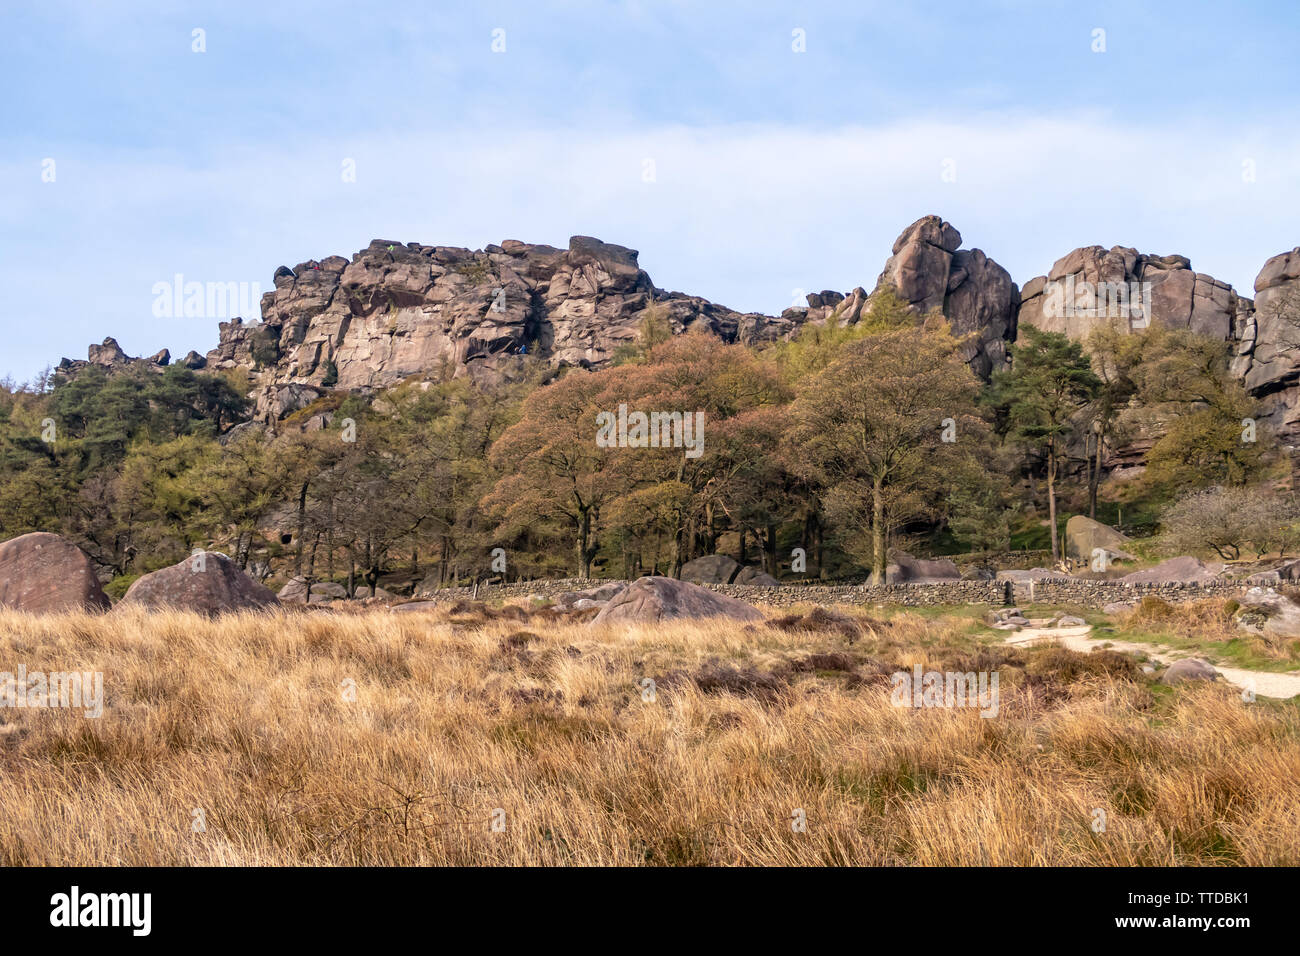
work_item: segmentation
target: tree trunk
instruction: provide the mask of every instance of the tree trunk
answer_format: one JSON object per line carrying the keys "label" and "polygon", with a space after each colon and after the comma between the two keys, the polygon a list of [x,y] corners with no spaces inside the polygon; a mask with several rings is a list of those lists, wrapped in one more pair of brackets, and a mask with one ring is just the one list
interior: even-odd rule
{"label": "tree trunk", "polygon": [[1090,508],[1089,517],[1096,520],[1096,503],[1103,464],[1104,434],[1099,432],[1096,437],[1095,461],[1090,478],[1090,486],[1089,490]]}
{"label": "tree trunk", "polygon": [[886,570],[887,564],[884,519],[883,482],[878,476],[873,483],[872,498],[872,532],[873,554],[872,581],[873,585],[882,585],[886,583]]}
{"label": "tree trunk", "polygon": [[303,570],[304,550],[304,541],[306,522],[306,504],[309,487],[309,482],[304,482],[301,487],[298,499],[297,532],[297,548],[295,564],[295,575],[301,575]]}
{"label": "tree trunk", "polygon": [[1047,489],[1049,509],[1050,536],[1053,564],[1058,563],[1061,559],[1056,516],[1055,479],[1056,475],[1056,459],[1054,442],[1049,442],[1048,449],[1047,474]]}
{"label": "tree trunk", "polygon": [[583,579],[589,578],[590,568],[590,558],[589,543],[591,528],[590,512],[587,508],[580,511],[578,534],[577,553],[578,578]]}

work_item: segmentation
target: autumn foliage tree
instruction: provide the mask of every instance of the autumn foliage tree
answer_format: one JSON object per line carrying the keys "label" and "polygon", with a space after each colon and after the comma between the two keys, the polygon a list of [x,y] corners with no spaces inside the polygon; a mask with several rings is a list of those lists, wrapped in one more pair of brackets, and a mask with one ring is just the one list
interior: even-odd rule
{"label": "autumn foliage tree", "polygon": [[941,489],[957,462],[972,458],[986,429],[976,407],[979,383],[961,354],[960,343],[944,325],[936,327],[901,327],[848,344],[820,375],[803,380],[791,411],[794,426],[789,439],[798,468],[823,490],[829,519],[838,521],[845,534],[870,535],[869,557],[873,581],[884,583],[890,532],[906,522],[933,515],[942,510]]}

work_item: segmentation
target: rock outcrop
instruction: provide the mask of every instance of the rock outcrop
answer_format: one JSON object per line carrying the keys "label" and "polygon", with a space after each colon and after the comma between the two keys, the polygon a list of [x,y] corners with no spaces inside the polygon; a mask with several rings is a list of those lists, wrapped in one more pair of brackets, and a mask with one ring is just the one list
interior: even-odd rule
{"label": "rock outcrop", "polygon": [[755,622],[763,620],[764,616],[758,609],[744,602],[687,582],[665,577],[656,576],[637,579],[610,599],[591,622],[593,626],[605,624],[658,623],[676,620],[725,617],[740,621]]}
{"label": "rock outcrop", "polygon": [[[1061,332],[1083,341],[1094,328],[1116,322],[1133,331],[1154,324],[1186,329],[1227,342],[1247,322],[1254,306],[1250,299],[1239,297],[1231,285],[1193,270],[1189,259],[1179,255],[1159,256],[1139,253],[1136,249],[1118,246],[1107,250],[1100,246],[1077,248],[1055,262],[1048,274],[1030,279],[1022,288],[1018,322],[1033,325],[1045,331]],[[1148,283],[1150,315],[1146,314],[1141,290]]]}
{"label": "rock outcrop", "polygon": [[1254,313],[1243,322],[1236,338],[1233,371],[1241,377],[1245,386],[1260,402],[1264,418],[1284,439],[1293,443],[1300,439],[1300,247],[1273,257],[1267,261],[1255,280]]}
{"label": "rock outcrop", "polygon": [[118,372],[137,368],[155,372],[162,372],[171,362],[170,352],[164,348],[150,358],[140,358],[128,356],[113,337],[106,337],[101,344],[88,346],[88,359],[84,361],[63,358],[55,370],[57,374],[70,379],[88,368],[97,367],[109,372]]}
{"label": "rock outcrop", "polygon": [[252,580],[228,557],[213,551],[187,558],[178,564],[145,575],[133,583],[118,606],[142,605],[149,608],[189,610],[210,616],[243,610],[258,610],[278,606],[280,602],[274,592]]}
{"label": "rock outcrop", "polygon": [[[1194,270],[1189,259],[1180,255],[1161,256],[1139,253],[1135,248],[1090,246],[1076,249],[1056,261],[1047,275],[1032,278],[1022,286],[1018,322],[1083,340],[1097,327],[1112,324],[1134,332],[1151,324],[1186,329],[1224,342],[1230,353],[1232,373],[1260,403],[1262,421],[1276,430],[1285,442],[1300,442],[1300,247],[1269,258],[1255,280],[1255,299],[1240,295],[1230,284]],[[1149,301],[1140,301],[1144,284],[1148,284]]]}
{"label": "rock outcrop", "polygon": [[[978,249],[960,250],[962,238],[956,228],[936,215],[921,217],[899,235],[871,293],[889,284],[917,313],[941,312],[950,320],[954,334],[965,340],[965,356],[978,376],[987,380],[991,372],[1006,367],[1006,346],[1014,340],[1021,294],[1008,272]],[[807,320],[815,322],[835,321],[855,325],[871,299],[861,287],[846,295],[828,291],[808,296]]]}
{"label": "rock outcrop", "polygon": [[638,263],[637,251],[578,235],[564,249],[509,240],[481,251],[376,240],[349,261],[337,255],[278,269],[274,276],[275,291],[263,295],[261,323],[222,322],[218,347],[206,356],[209,369],[244,367],[256,373],[263,389],[258,401],[258,418],[270,420],[307,405],[326,388],[375,389],[392,385],[414,375],[439,378],[467,375],[489,383],[511,378],[529,355],[553,366],[599,367],[607,363],[619,347],[634,341],[648,310],[654,308],[677,333],[704,328],[728,342],[758,343],[786,336],[798,326],[798,319],[739,313],[701,298],[658,289]]}
{"label": "rock outcrop", "polygon": [[[1023,323],[1082,339],[1102,323],[1137,329],[1153,324],[1188,329],[1225,342],[1233,372],[1260,403],[1263,421],[1289,442],[1300,445],[1300,248],[1270,258],[1255,281],[1255,300],[1239,295],[1231,285],[1197,271],[1183,255],[1151,255],[1126,246],[1076,248],[1022,286],[979,249],[962,250],[959,230],[936,215],[919,218],[899,235],[870,293],[860,286],[846,293],[827,290],[807,295],[807,306],[787,309],[778,316],[738,312],[696,296],[658,289],[640,266],[636,250],[577,235],[564,248],[507,240],[482,250],[377,240],[348,259],[337,255],[274,270],[274,290],[261,298],[261,320],[220,322],[218,346],[204,357],[192,351],[177,363],[191,370],[245,369],[252,375],[256,421],[269,425],[313,404],[333,388],[371,392],[417,376],[432,381],[467,375],[488,385],[522,374],[524,362],[538,361],[552,367],[600,368],[637,336],[642,321],[653,309],[678,333],[702,328],[729,342],[764,343],[788,337],[805,323],[857,323],[881,289],[890,285],[916,313],[943,312],[962,341],[971,367],[983,379],[1007,365],[1007,349]],[[90,348],[87,361],[63,360],[58,371],[70,377],[87,368],[164,370],[172,361],[166,348],[150,358],[130,358],[111,337]],[[1152,439],[1149,435],[1111,452],[1108,467],[1140,466]],[[308,419],[317,428],[327,423],[329,411]]]}
{"label": "rock outcrop", "polygon": [[966,340],[966,356],[976,374],[987,380],[991,372],[1006,366],[1006,345],[1014,340],[1021,293],[1007,271],[979,250],[960,250],[962,238],[957,230],[938,216],[925,216],[899,235],[875,287],[888,283],[921,314],[939,310],[950,320],[954,334]]}
{"label": "rock outcrop", "polygon": [[35,613],[53,613],[77,610],[97,611],[108,609],[110,603],[101,586],[91,559],[75,545],[55,534],[35,532],[0,543],[0,606]]}

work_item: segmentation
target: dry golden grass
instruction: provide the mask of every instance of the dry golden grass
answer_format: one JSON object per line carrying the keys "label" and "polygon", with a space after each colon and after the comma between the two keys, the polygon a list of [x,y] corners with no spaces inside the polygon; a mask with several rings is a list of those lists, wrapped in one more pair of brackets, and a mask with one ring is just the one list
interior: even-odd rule
{"label": "dry golden grass", "polygon": [[1279,665],[1273,669],[1293,668],[1300,660],[1300,639],[1268,632],[1255,633],[1238,626],[1233,615],[1240,605],[1237,601],[1218,598],[1204,599],[1175,605],[1149,595],[1132,610],[1119,616],[1125,638],[1151,640],[1192,651],[1209,651],[1238,665],[1245,667]]}
{"label": "dry golden grass", "polygon": [[[187,614],[120,611],[105,617],[0,615],[0,670],[103,670],[107,704],[100,720],[63,710],[0,710],[0,864],[86,864],[539,864],[1294,864],[1300,861],[1300,720],[1294,705],[1246,704],[1230,689],[1211,686],[1155,687],[1121,655],[982,646],[959,634],[965,624],[906,615],[853,644],[837,633],[793,633],[718,623],[605,631],[577,623],[483,619],[483,615],[282,613],[208,620]],[[1000,716],[987,720],[971,709],[900,709],[891,705],[887,673],[918,664],[939,669],[999,670]],[[658,681],[655,701],[641,699],[645,677]],[[207,830],[192,832],[193,809],[203,808]],[[1095,807],[1106,811],[1106,831],[1092,832]],[[505,832],[489,827],[495,808],[505,810]],[[806,813],[806,833],[790,826],[797,808]],[[357,683],[354,703],[340,691],[347,678]]]}

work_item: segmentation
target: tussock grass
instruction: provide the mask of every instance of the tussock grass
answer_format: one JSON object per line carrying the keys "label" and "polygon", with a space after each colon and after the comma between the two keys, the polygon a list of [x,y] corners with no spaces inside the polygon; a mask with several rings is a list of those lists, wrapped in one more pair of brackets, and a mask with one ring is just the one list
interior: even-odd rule
{"label": "tussock grass", "polygon": [[[748,865],[753,864],[1296,864],[1300,859],[1300,713],[1292,704],[1246,704],[1230,689],[1210,685],[1161,688],[1117,656],[980,644],[963,621],[901,613],[849,640],[839,624],[820,631],[716,623],[603,630],[579,622],[457,609],[452,613],[285,613],[207,618],[124,609],[104,617],[0,614],[0,670],[99,670],[105,674],[105,712],[100,720],[61,710],[0,710],[0,864],[407,865],[478,864]],[[1000,715],[988,720],[972,709],[909,709],[890,705],[889,673],[913,667],[999,671]],[[1091,829],[1097,807],[1106,811],[1105,832]],[[504,833],[491,830],[495,809],[504,810]],[[806,815],[806,833],[791,828],[796,809]],[[205,832],[192,831],[195,808],[203,809]],[[645,700],[644,679],[655,680],[654,700]],[[340,688],[355,681],[355,702]]]}
{"label": "tussock grass", "polygon": [[1191,652],[1208,653],[1213,657],[1239,667],[1261,670],[1285,671],[1300,668],[1300,639],[1278,635],[1270,632],[1256,633],[1239,626],[1233,616],[1239,606],[1235,599],[1206,599],[1177,604],[1169,603],[1149,594],[1134,608],[1119,617],[1116,637],[1126,640],[1156,643]]}

